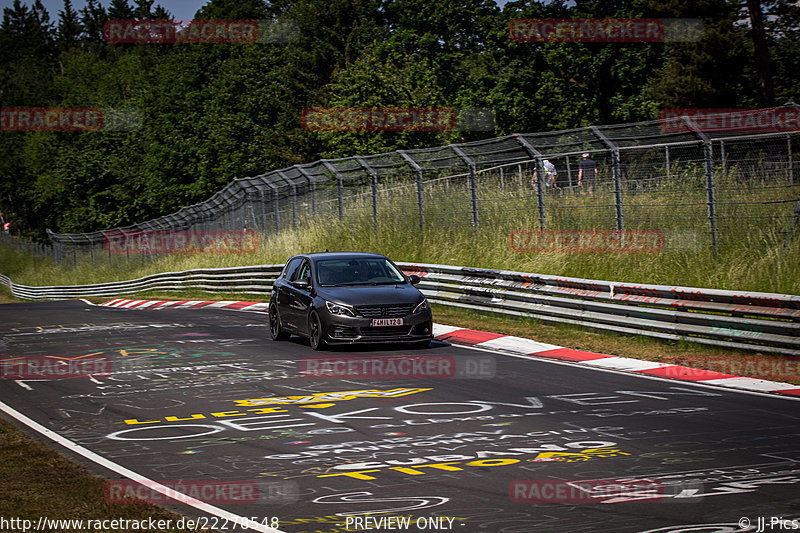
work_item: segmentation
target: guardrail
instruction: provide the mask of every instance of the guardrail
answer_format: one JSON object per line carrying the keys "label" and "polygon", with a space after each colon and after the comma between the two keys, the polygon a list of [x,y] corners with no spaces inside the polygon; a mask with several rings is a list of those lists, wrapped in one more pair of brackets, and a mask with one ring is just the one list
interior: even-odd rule
{"label": "guardrail", "polygon": [[143,292],[198,289],[214,292],[231,292],[267,294],[271,291],[272,283],[284,265],[260,265],[256,266],[189,270],[185,271],[154,274],[133,280],[89,285],[35,287],[17,284],[0,274],[0,282],[8,287],[15,297],[32,300],[114,296],[122,294],[134,294]]}
{"label": "guardrail", "polygon": [[[511,315],[532,317],[545,322],[564,323],[631,335],[643,335],[668,340],[682,340],[725,347],[800,356],[800,296],[770,293],[731,291],[670,286],[621,283],[499,270],[432,264],[398,263],[408,274],[417,273],[422,279],[419,287],[432,303]],[[258,266],[192,270],[156,274],[129,281],[77,286],[35,287],[20,285],[0,274],[0,282],[9,287],[14,296],[25,299],[54,299],[129,295],[144,292],[195,289],[217,292],[268,294],[283,265],[258,265]]]}

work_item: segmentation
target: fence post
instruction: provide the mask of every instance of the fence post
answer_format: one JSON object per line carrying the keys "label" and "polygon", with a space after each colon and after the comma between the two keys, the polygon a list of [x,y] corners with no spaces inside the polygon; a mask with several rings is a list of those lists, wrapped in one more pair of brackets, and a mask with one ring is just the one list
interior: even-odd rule
{"label": "fence post", "polygon": [[624,222],[622,190],[620,167],[620,158],[619,147],[614,143],[596,126],[589,127],[595,135],[611,150],[612,176],[614,186],[615,204],[615,211],[616,229],[620,231],[624,230]]}
{"label": "fence post", "polygon": [[342,176],[334,166],[327,160],[320,160],[330,172],[331,171],[337,180],[337,186],[338,206],[339,216],[340,220],[343,219],[343,189]]}
{"label": "fence post", "polygon": [[461,148],[456,145],[450,145],[454,152],[462,158],[469,168],[469,179],[471,198],[472,224],[474,228],[478,228],[479,224],[478,199],[477,192],[478,186],[477,181],[476,166],[474,162]]}
{"label": "fence post", "polygon": [[727,174],[727,163],[726,159],[725,142],[724,140],[720,140],[721,160],[722,172],[723,174]]}
{"label": "fence post", "polygon": [[794,181],[794,177],[793,179],[794,174],[793,161],[792,147],[791,134],[786,134],[787,141],[787,145],[788,161],[789,171],[788,175],[789,179],[789,185],[793,187]]}
{"label": "fence post", "polygon": [[270,181],[266,181],[267,185],[271,188],[272,192],[273,216],[275,227],[275,233],[277,233],[280,229],[279,201],[278,196],[278,190],[277,186]]}
{"label": "fence post", "polygon": [[787,230],[787,235],[783,245],[783,253],[785,253],[792,238],[793,238],[795,230],[800,220],[800,196],[795,205],[793,220],[788,231]]}
{"label": "fence post", "polygon": [[309,188],[311,193],[312,217],[316,217],[317,213],[316,196],[316,185],[310,174],[306,170],[300,166],[295,165],[295,168],[305,177],[309,184]]}
{"label": "fence post", "polygon": [[571,171],[570,158],[568,154],[565,158],[566,159],[566,163],[568,179],[568,186],[571,190],[572,186],[572,178]]}
{"label": "fence post", "polygon": [[289,184],[291,192],[292,204],[292,220],[293,228],[296,232],[297,228],[297,208],[296,201],[297,203],[296,185],[281,171],[276,171],[279,177],[284,181]]}
{"label": "fence post", "polygon": [[682,118],[689,128],[702,143],[703,147],[705,171],[707,200],[707,215],[708,219],[710,240],[712,253],[716,253],[717,245],[716,208],[715,191],[715,187],[713,171],[713,154],[711,140],[693,123],[689,117],[684,115]]}
{"label": "fence post", "polygon": [[518,134],[513,135],[521,145],[536,162],[536,175],[537,199],[540,229],[545,229],[546,223],[546,219],[544,195],[544,178],[543,155],[526,139]]}
{"label": "fence post", "polygon": [[665,145],[665,150],[666,172],[666,180],[669,181],[670,175],[670,152],[669,145],[668,145],[666,147]]}
{"label": "fence post", "polygon": [[369,173],[371,186],[372,206],[373,226],[376,231],[378,228],[378,204],[377,181],[377,174],[373,168],[360,156],[355,156],[355,158],[362,167]]}
{"label": "fence post", "polygon": [[[260,186],[258,189],[259,190],[261,209],[260,207],[261,213],[261,222],[260,227],[262,231],[266,231],[266,211],[265,207],[266,205],[266,201],[264,191]],[[264,179],[263,183],[266,183]]]}
{"label": "fence post", "polygon": [[70,241],[72,245],[73,253],[73,266],[77,268],[77,247],[75,241],[72,237],[73,236],[69,236]]}
{"label": "fence post", "polygon": [[421,166],[403,150],[397,150],[397,153],[412,166],[416,175],[416,180],[417,198],[419,217],[419,223],[420,229],[424,229],[424,200],[423,179],[422,181],[423,173]]}

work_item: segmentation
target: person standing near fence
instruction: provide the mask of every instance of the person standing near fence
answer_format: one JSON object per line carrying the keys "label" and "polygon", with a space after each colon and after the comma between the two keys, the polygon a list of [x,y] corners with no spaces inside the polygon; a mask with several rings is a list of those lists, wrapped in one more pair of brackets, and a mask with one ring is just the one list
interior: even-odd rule
{"label": "person standing near fence", "polygon": [[595,162],[591,159],[589,153],[584,153],[582,161],[579,162],[578,184],[581,189],[584,189],[583,183],[586,183],[585,189],[591,194],[593,194],[594,182],[598,171]]}
{"label": "person standing near fence", "polygon": [[[553,164],[548,160],[543,160],[542,165],[544,169],[544,182],[546,190],[553,189],[557,189],[556,179],[557,171],[554,164]],[[537,170],[534,170],[533,178],[531,181],[531,185],[535,187],[537,179]]]}
{"label": "person standing near fence", "polygon": [[10,232],[10,226],[11,226],[10,222],[5,222],[3,225],[3,227],[4,233],[8,235]]}

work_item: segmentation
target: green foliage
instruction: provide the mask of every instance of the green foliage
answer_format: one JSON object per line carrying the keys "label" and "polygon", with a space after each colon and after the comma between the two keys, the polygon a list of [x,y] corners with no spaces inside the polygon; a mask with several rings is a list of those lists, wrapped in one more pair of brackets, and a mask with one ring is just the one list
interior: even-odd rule
{"label": "green foliage", "polygon": [[[241,44],[109,44],[101,35],[105,20],[133,18],[164,19],[170,14],[153,0],[112,0],[106,9],[96,0],[76,11],[69,0],[52,19],[37,0],[28,5],[16,0],[4,10],[0,33],[0,102],[4,108],[40,106],[134,108],[143,114],[142,128],[125,132],[2,132],[0,143],[0,211],[24,235],[44,241],[46,227],[58,232],[91,231],[153,218],[206,199],[233,179],[318,159],[440,145],[507,134],[651,119],[664,107],[750,106],[759,100],[760,68],[739,2],[731,0],[508,1],[501,9],[493,0],[245,0],[211,0],[197,12],[196,18],[282,20],[296,28],[288,42]],[[532,43],[511,41],[507,28],[514,18],[558,18],[647,17],[698,18],[705,22],[706,34],[700,43]],[[406,132],[316,132],[303,130],[299,120],[304,107],[483,107],[493,109],[496,120],[494,131]],[[789,0],[761,0],[777,98],[798,97],[800,9]]]}

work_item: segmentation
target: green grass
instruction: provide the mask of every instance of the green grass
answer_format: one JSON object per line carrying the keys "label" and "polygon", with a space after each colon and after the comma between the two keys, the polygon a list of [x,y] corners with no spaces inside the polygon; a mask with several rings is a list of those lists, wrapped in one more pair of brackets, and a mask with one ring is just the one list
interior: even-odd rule
{"label": "green grass", "polygon": [[[43,443],[35,441],[20,431],[8,421],[0,417],[0,477],[2,484],[0,495],[0,516],[7,520],[14,518],[31,521],[35,525],[41,516],[53,520],[113,520],[117,519],[141,521],[154,520],[170,520],[176,525],[181,516],[154,505],[143,503],[118,503],[106,500],[104,496],[105,479],[91,474],[82,466],[72,463]],[[22,527],[14,527],[9,531],[22,531]],[[59,531],[77,531],[77,529],[59,529]],[[164,531],[178,531],[176,526]],[[89,531],[102,531],[98,529],[83,529]]]}

